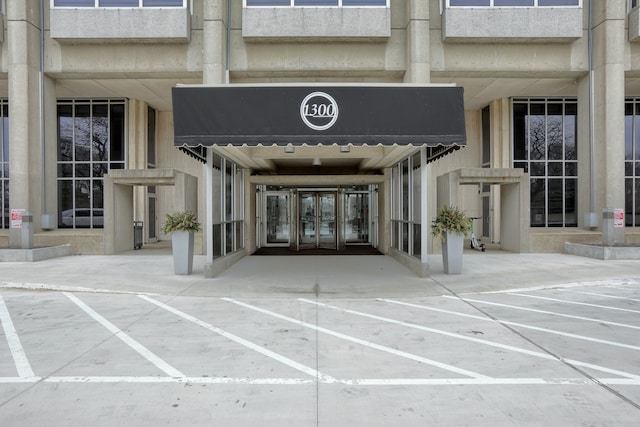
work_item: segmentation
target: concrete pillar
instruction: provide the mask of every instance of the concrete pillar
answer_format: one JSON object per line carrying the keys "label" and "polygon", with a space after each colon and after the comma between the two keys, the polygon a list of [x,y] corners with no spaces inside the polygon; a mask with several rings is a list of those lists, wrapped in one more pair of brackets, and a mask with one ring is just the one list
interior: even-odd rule
{"label": "concrete pillar", "polygon": [[227,21],[227,0],[204,0],[203,27],[203,84],[220,84],[226,82],[227,36],[227,31],[229,23]]}
{"label": "concrete pillar", "polygon": [[[625,126],[624,119],[624,89],[625,43],[627,34],[625,30],[626,0],[593,0],[593,47],[594,99],[594,144],[595,212],[601,212],[605,207],[614,208],[625,208],[624,173]],[[624,227],[617,227],[614,232],[616,242],[624,242]]]}
{"label": "concrete pillar", "polygon": [[[44,145],[41,138],[40,89],[40,2],[35,0],[27,0],[15,2],[7,2],[7,36],[5,43],[7,57],[9,112],[9,140],[11,184],[9,205],[11,209],[21,209],[38,214],[42,212],[42,201],[44,190]],[[9,238],[9,248],[22,248],[21,229],[10,229]],[[40,228],[40,217],[36,214],[33,225],[35,232]]]}
{"label": "concrete pillar", "polygon": [[408,10],[407,13],[408,18],[407,29],[407,57],[406,72],[404,78],[404,83],[430,83],[430,50],[429,5],[430,2],[422,0],[408,0],[407,5]]}

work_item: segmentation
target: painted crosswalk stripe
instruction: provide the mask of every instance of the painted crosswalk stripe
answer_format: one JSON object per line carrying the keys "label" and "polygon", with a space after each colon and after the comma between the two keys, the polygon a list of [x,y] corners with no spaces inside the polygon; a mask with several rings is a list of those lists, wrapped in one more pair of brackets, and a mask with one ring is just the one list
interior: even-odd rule
{"label": "painted crosswalk stripe", "polygon": [[322,327],[286,316],[249,304],[230,298],[222,298],[222,300],[274,317],[329,335],[374,349],[429,365],[437,367],[445,370],[474,378],[490,378],[490,377],[474,372],[460,368],[447,364],[395,349],[377,344]]}
{"label": "painted crosswalk stripe", "polygon": [[282,355],[272,351],[240,337],[223,330],[197,318],[168,305],[144,295],[139,295],[139,297],[164,309],[180,317],[226,338],[288,366],[323,381],[330,382],[335,381],[334,378],[317,370],[297,362]]}
{"label": "painted crosswalk stripe", "polygon": [[132,338],[116,326],[110,322],[74,295],[64,292],[63,294],[95,320],[138,353],[161,370],[171,377],[184,377],[184,375],[178,370],[173,367],[149,350],[139,342]]}
{"label": "painted crosswalk stripe", "polygon": [[16,330],[7,307],[1,295],[0,296],[0,322],[2,325],[4,332],[18,375],[25,378],[34,377],[34,373],[29,362]]}

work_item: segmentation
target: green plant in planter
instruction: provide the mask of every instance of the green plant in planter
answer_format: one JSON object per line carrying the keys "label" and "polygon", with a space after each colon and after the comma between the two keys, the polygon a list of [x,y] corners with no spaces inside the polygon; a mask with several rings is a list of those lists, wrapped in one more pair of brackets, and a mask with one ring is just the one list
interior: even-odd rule
{"label": "green plant in planter", "polygon": [[472,224],[472,219],[466,216],[464,212],[453,206],[444,206],[439,212],[434,221],[433,230],[433,236],[443,239],[446,233],[454,233],[468,235],[471,230]]}
{"label": "green plant in planter", "polygon": [[170,234],[179,231],[195,232],[200,230],[200,224],[197,219],[197,216],[193,212],[185,211],[165,215],[165,223],[161,231],[166,234]]}

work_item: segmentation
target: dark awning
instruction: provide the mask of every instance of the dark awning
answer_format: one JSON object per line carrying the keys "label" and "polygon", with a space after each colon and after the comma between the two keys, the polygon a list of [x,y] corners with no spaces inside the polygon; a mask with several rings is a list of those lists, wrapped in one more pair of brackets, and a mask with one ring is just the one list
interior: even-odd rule
{"label": "dark awning", "polygon": [[180,86],[172,88],[175,139],[174,144],[182,147],[241,145],[334,145],[365,145],[461,146],[466,144],[463,88],[450,86],[366,85],[315,85],[311,86],[291,85],[225,85],[221,86]]}

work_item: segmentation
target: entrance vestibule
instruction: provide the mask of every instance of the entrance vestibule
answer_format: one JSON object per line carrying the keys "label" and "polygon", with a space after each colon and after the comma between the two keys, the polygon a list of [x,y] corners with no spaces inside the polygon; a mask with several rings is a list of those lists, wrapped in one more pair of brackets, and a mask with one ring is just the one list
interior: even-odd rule
{"label": "entrance vestibule", "polygon": [[338,250],[348,245],[365,245],[377,247],[376,231],[373,226],[376,216],[376,196],[377,185],[312,188],[300,188],[294,187],[274,189],[270,186],[260,186],[256,194],[257,212],[256,222],[259,239],[256,247],[288,247],[297,251],[309,249],[327,249]]}

